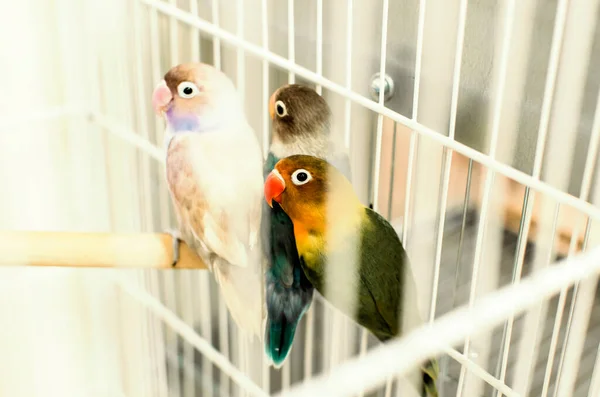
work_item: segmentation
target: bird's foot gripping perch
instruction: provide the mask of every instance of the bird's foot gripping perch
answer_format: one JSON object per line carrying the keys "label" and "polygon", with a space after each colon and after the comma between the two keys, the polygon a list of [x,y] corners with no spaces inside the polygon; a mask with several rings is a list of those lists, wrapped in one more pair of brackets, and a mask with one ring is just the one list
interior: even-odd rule
{"label": "bird's foot gripping perch", "polygon": [[173,251],[173,261],[171,266],[174,267],[176,266],[179,259],[180,251],[179,246],[180,248],[180,242],[182,241],[180,232],[178,230],[174,229],[169,229],[165,232],[168,234],[172,237]]}

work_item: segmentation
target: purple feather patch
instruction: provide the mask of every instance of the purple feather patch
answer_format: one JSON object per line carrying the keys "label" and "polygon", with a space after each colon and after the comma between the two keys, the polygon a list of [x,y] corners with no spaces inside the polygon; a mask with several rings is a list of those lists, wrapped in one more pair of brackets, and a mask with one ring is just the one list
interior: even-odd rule
{"label": "purple feather patch", "polygon": [[177,114],[171,107],[166,113],[167,120],[171,127],[174,132],[199,131],[200,129],[199,121],[197,116],[193,114]]}

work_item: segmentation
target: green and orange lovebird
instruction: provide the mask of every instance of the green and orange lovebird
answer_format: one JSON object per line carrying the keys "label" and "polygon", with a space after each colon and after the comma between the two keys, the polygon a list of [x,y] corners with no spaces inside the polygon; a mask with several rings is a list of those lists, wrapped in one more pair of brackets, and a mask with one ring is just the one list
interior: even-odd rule
{"label": "green and orange lovebird", "polygon": [[[408,257],[395,231],[387,221],[374,211],[362,205],[348,180],[339,170],[323,159],[305,155],[292,155],[277,162],[273,170],[266,179],[264,187],[265,199],[269,205],[278,204],[292,220],[295,239],[301,265],[310,283],[336,308],[373,333],[380,341],[384,342],[400,335],[418,322],[422,322],[417,303],[417,290]],[[420,388],[430,396],[438,396],[436,384],[438,373],[437,360],[429,360],[422,368],[422,379]]]}

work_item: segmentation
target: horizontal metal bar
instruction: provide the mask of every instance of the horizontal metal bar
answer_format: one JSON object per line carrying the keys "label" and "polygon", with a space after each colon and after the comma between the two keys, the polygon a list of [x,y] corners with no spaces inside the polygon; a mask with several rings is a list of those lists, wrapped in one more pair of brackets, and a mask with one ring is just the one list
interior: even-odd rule
{"label": "horizontal metal bar", "polygon": [[164,151],[134,131],[128,128],[123,126],[111,118],[96,112],[90,112],[89,116],[90,120],[96,123],[100,126],[104,128],[110,133],[123,140],[131,144],[146,153],[153,158],[162,163],[165,163],[165,155]]}
{"label": "horizontal metal bar", "polygon": [[23,125],[24,121],[28,123],[45,121],[67,117],[78,116],[83,116],[87,115],[86,109],[80,106],[72,106],[66,105],[64,106],[55,107],[43,110],[29,110],[16,114],[12,113],[8,114],[0,114],[0,130]]}

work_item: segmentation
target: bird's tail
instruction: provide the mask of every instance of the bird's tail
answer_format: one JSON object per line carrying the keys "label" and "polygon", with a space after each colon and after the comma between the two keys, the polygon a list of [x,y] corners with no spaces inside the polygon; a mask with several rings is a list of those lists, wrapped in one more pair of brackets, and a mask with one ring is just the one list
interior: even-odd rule
{"label": "bird's tail", "polygon": [[438,377],[439,373],[439,366],[436,358],[428,361],[423,365],[422,369],[423,391],[423,395],[430,397],[438,397],[437,382]]}
{"label": "bird's tail", "polygon": [[274,320],[270,318],[267,319],[265,334],[265,348],[267,356],[272,360],[274,366],[278,368],[282,366],[291,349],[296,329],[300,318],[295,321],[288,321],[284,315]]}

